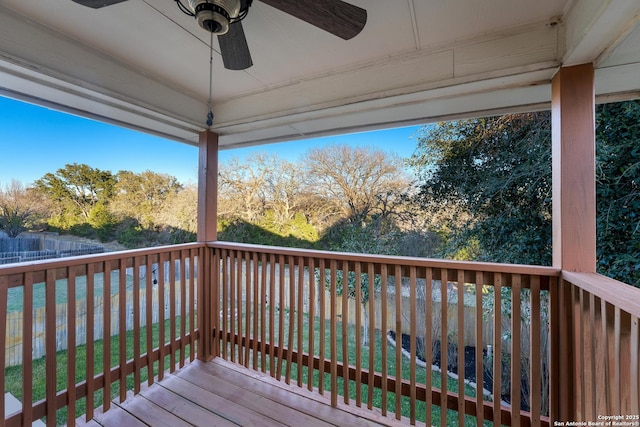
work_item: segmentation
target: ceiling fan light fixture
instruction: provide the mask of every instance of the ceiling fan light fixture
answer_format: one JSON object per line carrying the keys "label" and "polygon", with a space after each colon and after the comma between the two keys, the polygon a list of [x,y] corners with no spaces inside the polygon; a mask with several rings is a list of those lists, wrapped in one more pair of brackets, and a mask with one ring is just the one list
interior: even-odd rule
{"label": "ceiling fan light fixture", "polygon": [[226,34],[229,30],[229,25],[240,15],[241,4],[240,0],[189,0],[189,5],[200,27],[209,32],[218,35]]}

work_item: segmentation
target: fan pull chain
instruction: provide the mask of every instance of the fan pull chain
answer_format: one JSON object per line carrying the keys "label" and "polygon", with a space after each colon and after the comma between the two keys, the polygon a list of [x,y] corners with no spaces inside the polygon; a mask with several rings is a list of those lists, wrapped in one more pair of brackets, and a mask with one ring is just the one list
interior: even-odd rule
{"label": "fan pull chain", "polygon": [[212,109],[212,91],[213,69],[213,46],[212,48],[213,40],[213,34],[211,31],[210,36],[210,53],[209,76],[209,94],[208,103],[209,111],[207,115],[206,125],[209,129],[213,125],[213,121],[214,117]]}

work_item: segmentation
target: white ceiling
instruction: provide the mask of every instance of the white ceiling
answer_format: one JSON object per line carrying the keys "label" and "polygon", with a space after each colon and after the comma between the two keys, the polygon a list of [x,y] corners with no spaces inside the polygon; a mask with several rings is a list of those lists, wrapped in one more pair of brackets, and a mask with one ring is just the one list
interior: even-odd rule
{"label": "white ceiling", "polygon": [[[349,0],[369,12],[365,29],[352,40],[343,40],[256,0],[243,25],[255,66],[243,71],[225,71],[214,38],[213,87],[214,131],[220,134],[220,145],[230,147],[418,123],[445,118],[546,107],[550,100],[550,80],[559,66],[593,62],[596,67],[596,91],[600,96],[633,97],[640,93],[640,0]],[[198,132],[204,129],[209,91],[209,34],[200,29],[194,19],[179,12],[174,0],[132,0],[95,10],[64,0],[0,0],[0,94],[14,97],[195,144]]]}

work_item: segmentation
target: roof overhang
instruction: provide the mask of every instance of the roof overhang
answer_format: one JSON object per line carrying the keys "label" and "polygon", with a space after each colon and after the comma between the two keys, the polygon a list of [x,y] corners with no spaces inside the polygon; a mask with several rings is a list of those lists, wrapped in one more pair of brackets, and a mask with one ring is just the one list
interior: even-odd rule
{"label": "roof overhang", "polygon": [[[428,122],[444,118],[467,117],[481,114],[549,108],[551,95],[550,81],[560,66],[592,62],[596,68],[596,94],[604,100],[636,97],[640,92],[640,3],[636,0],[597,1],[593,0],[494,0],[489,2],[352,0],[368,11],[368,21],[363,32],[350,41],[342,40],[257,1],[243,24],[255,65],[244,71],[224,70],[214,41],[213,93],[214,131],[219,134],[221,147],[233,147]],[[44,8],[40,0],[4,0],[0,7],[0,94],[197,145],[197,134],[205,128],[209,89],[209,37],[191,18],[181,15],[170,0],[131,0],[95,11],[68,0],[49,0]]]}

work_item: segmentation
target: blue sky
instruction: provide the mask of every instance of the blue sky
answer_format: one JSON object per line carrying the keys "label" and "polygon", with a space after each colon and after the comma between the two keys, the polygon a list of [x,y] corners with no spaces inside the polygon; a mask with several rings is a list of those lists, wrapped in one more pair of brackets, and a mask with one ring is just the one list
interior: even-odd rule
{"label": "blue sky", "polygon": [[[129,170],[137,173],[147,170],[173,175],[182,183],[197,182],[197,148],[188,145],[127,129],[94,121],[10,99],[0,97],[0,185],[5,185],[14,179],[28,185],[48,172],[54,172],[68,163],[84,163],[92,167],[108,171]],[[233,157],[246,159],[256,152],[274,153],[285,160],[298,161],[309,148],[328,144],[348,144],[354,146],[372,146],[406,158],[412,154],[416,145],[415,136],[420,126],[402,128],[312,139],[231,150],[222,150],[219,156],[221,163]]]}

